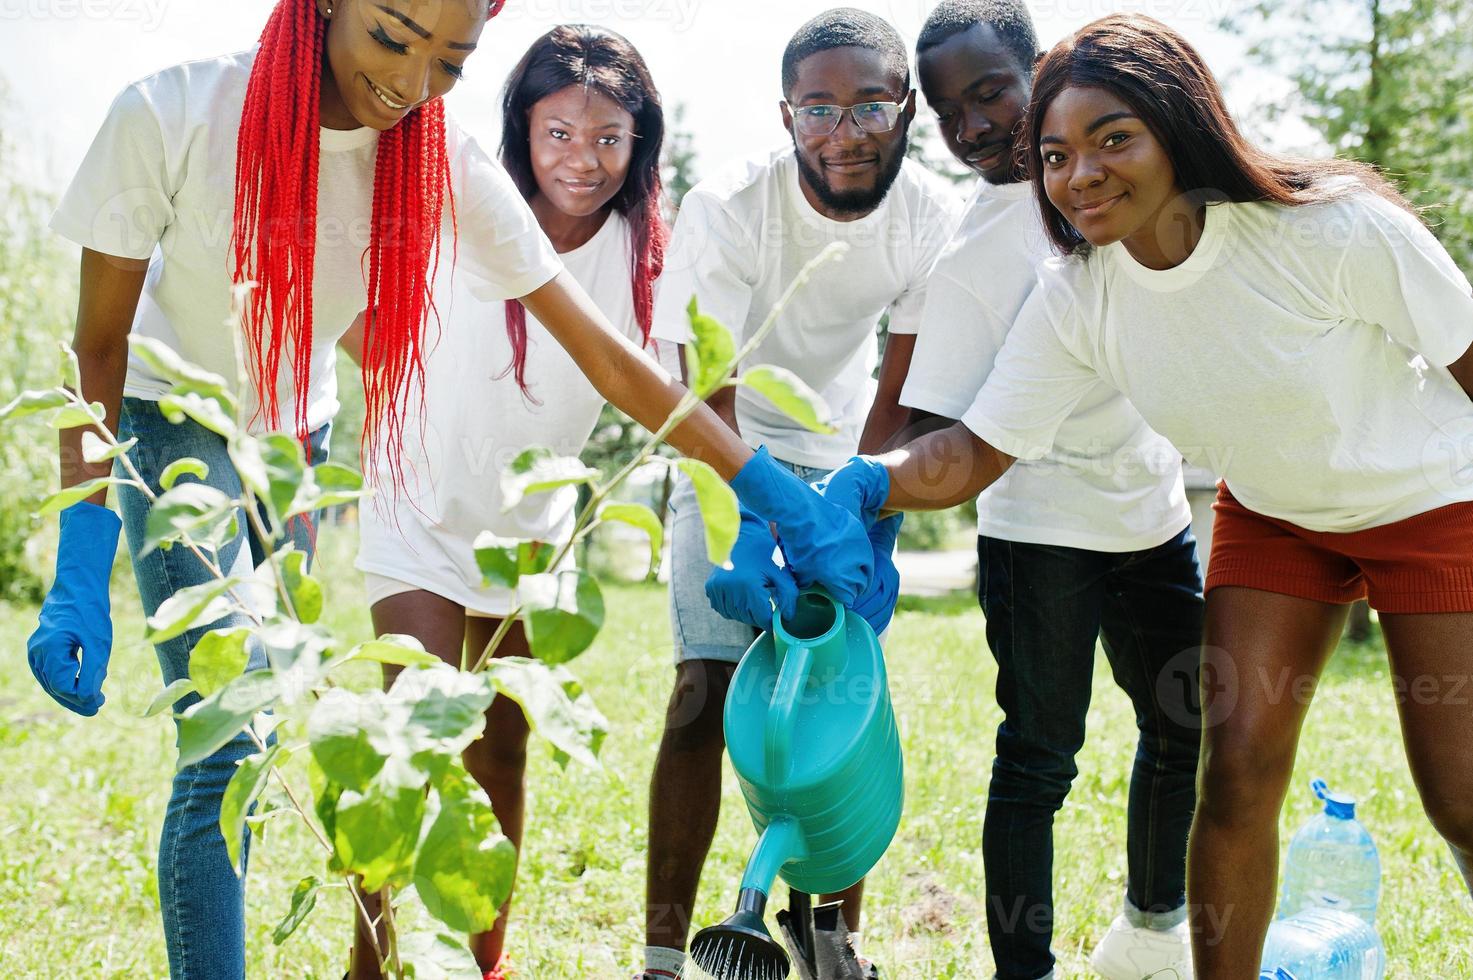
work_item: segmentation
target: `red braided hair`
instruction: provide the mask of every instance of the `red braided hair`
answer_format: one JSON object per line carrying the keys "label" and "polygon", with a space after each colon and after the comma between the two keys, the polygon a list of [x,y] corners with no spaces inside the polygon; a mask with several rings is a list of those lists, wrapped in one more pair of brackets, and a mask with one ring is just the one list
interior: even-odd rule
{"label": "red braided hair", "polygon": [[[247,362],[268,427],[281,427],[277,388],[283,350],[287,355],[295,387],[292,429],[305,440],[312,336],[312,287],[316,240],[321,76],[326,25],[312,0],[279,0],[263,30],[247,87],[238,136],[233,244],[235,282],[254,281],[243,324],[248,348]],[[364,451],[371,452],[386,434],[396,487],[400,482],[398,460],[407,403],[422,391],[425,323],[434,310],[431,288],[439,261],[442,220],[448,204],[454,250],[454,211],[443,102],[437,98],[414,110],[378,138],[370,242],[363,259],[367,311],[362,368],[365,397]],[[489,17],[499,12],[505,0],[490,0]]]}

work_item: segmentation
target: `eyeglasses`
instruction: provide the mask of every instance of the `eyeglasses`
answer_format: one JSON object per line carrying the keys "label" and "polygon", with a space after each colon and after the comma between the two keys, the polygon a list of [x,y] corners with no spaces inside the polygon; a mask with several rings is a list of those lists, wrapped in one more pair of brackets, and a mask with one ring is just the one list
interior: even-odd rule
{"label": "eyeglasses", "polygon": [[796,129],[805,136],[829,136],[840,126],[846,111],[851,115],[856,125],[864,132],[874,134],[888,132],[895,127],[905,104],[900,102],[874,101],[847,106],[831,105],[810,105],[791,107]]}

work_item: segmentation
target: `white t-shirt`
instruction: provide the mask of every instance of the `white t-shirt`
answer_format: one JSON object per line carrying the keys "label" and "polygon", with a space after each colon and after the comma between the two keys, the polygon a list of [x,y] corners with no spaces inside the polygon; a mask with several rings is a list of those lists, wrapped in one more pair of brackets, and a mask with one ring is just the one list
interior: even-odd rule
{"label": "white t-shirt", "polygon": [[1211,205],[1200,242],[1184,264],[1161,272],[1143,267],[1118,242],[1082,258],[1048,260],[979,396],[962,419],[981,438],[1019,459],[1042,458],[1077,405],[1104,384],[1124,393],[1151,426],[1170,440],[1191,463],[1223,475],[1231,491],[1248,509],[1313,530],[1343,532],[1385,525],[1458,501],[1473,500],[1473,404],[1446,368],[1473,344],[1473,288],[1419,219],[1370,192],[1357,190],[1331,202],[1299,207],[1257,203]]}
{"label": "white t-shirt", "polygon": [[[234,386],[238,377],[234,337],[225,324],[230,310],[236,151],[244,95],[255,50],[177,65],[128,86],[116,100],[50,223],[55,231],[82,246],[105,254],[151,260],[132,333],[160,340],[191,362],[223,376]],[[370,241],[373,183],[378,131],[365,127],[348,131],[321,129],[308,425],[313,430],[331,419],[338,406],[333,366],[335,344],[367,302],[360,260]],[[477,273],[485,299],[522,296],[552,279],[562,266],[506,172],[452,122],[446,125],[458,226],[458,255],[462,268]],[[170,388],[139,359],[130,357],[124,395],[157,401]],[[279,417],[289,425],[296,401],[289,358],[283,357],[278,389]],[[451,264],[450,209],[446,207],[441,266]],[[247,417],[261,417],[253,390],[243,394]]]}
{"label": "white t-shirt", "polygon": [[[425,425],[406,426],[403,458],[405,489],[397,498],[386,492],[362,508],[358,569],[423,588],[487,615],[504,615],[511,607],[506,591],[484,587],[471,545],[483,530],[502,537],[562,543],[571,532],[577,493],[574,487],[531,496],[504,513],[499,481],[504,468],[526,448],[542,444],[565,456],[578,456],[593,431],[605,402],[566,352],[529,312],[526,375],[532,401],[524,397],[511,372],[512,350],[504,328],[504,304],[478,302],[463,283],[457,281],[438,341],[426,359]],[[614,326],[639,345],[641,337],[633,306],[628,222],[615,212],[588,242],[559,258]]]}
{"label": "white t-shirt", "polygon": [[876,327],[888,308],[890,332],[913,334],[919,325],[928,274],[960,215],[959,198],[942,180],[907,160],[882,203],[869,214],[850,222],[835,221],[815,211],[801,192],[796,156],[791,146],[758,158],[742,161],[701,182],[685,196],[676,223],[655,308],[653,336],[683,344],[689,336],[686,306],[694,294],[702,310],[730,328],[739,345],[758,328],[801,268],[833,241],[849,243],[848,255],[822,266],[784,311],[779,323],[755,351],[747,365],[772,364],[792,371],[823,397],[840,431],[825,436],[807,431],[761,396],[741,387],[735,394],[740,435],[753,447],[765,444],[773,455],[792,464],[830,468],[843,464],[855,451],[873,396],[872,374],[877,362]]}
{"label": "white t-shirt", "polygon": [[[978,533],[1011,541],[1122,553],[1154,547],[1178,534],[1191,521],[1177,451],[1162,437],[1150,429],[1120,392],[1102,385],[1091,390],[1060,425],[1053,447],[1039,460],[1020,460],[977,498]],[[1025,182],[997,186],[980,180],[961,224],[931,275],[924,314],[900,403],[952,419],[962,418],[985,382],[1019,310],[1036,283],[1037,266],[1053,253],[1034,201],[1032,184]]]}

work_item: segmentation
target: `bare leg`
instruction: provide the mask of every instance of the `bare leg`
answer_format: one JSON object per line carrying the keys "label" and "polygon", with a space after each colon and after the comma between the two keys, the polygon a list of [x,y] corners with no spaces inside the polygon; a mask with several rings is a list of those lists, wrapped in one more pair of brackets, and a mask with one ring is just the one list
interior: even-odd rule
{"label": "bare leg", "polygon": [[[523,836],[525,800],[524,776],[529,728],[521,707],[509,698],[497,697],[488,710],[486,733],[465,751],[463,759],[468,771],[487,792],[502,832],[515,846],[520,858]],[[482,970],[495,967],[503,951],[510,906],[510,895],[492,930],[471,936],[470,947]],[[489,640],[502,620],[467,616],[465,636],[472,663]],[[517,623],[508,632],[497,649],[496,656],[531,656],[523,624]]]}
{"label": "bare leg", "polygon": [[646,945],[685,949],[702,867],[715,832],[719,815],[724,738],[722,711],[735,664],[711,660],[686,660],[679,663],[651,783],[647,878]]}
{"label": "bare leg", "polygon": [[1469,670],[1473,660],[1473,613],[1441,614],[1384,614],[1381,619],[1394,677],[1404,740],[1412,774],[1429,820],[1448,843],[1469,890],[1473,894],[1473,772],[1468,763],[1473,757],[1473,713],[1470,709]]}
{"label": "bare leg", "polygon": [[1202,676],[1204,733],[1199,778],[1199,797],[1188,849],[1188,899],[1197,980],[1236,980],[1257,975],[1264,937],[1273,911],[1278,852],[1278,817],[1290,780],[1300,732],[1317,680],[1340,636],[1348,607],[1239,587],[1221,587],[1207,594]]}
{"label": "bare leg", "polygon": [[820,903],[827,903],[835,901],[843,901],[842,912],[845,924],[850,933],[860,931],[863,894],[865,882],[862,878],[859,882],[840,892],[820,896]]}
{"label": "bare leg", "polygon": [[[391,633],[411,635],[443,660],[458,665],[466,628],[463,606],[426,591],[413,591],[392,596],[374,604],[371,613],[376,636]],[[373,954],[373,949],[360,916],[355,918],[355,935],[350,974],[353,980],[378,980],[382,975]],[[365,904],[370,914],[377,916],[381,908],[380,895],[365,895]],[[384,686],[389,688],[398,672],[398,668],[386,665],[384,669]],[[385,938],[381,928],[379,938],[381,944]]]}

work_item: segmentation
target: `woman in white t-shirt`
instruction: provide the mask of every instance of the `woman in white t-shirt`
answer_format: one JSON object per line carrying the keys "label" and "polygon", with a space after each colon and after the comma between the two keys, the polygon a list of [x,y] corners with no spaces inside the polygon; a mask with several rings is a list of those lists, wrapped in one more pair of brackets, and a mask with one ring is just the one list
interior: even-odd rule
{"label": "woman in white t-shirt", "polygon": [[1210,71],[1183,38],[1150,17],[1116,16],[1097,21],[1058,45],[1037,69],[1026,146],[1050,238],[1065,257],[1045,263],[988,380],[961,422],[881,458],[854,460],[830,486],[855,508],[924,509],[953,506],[990,484],[1017,458],[1041,458],[1076,405],[1100,385],[1116,388],[1191,461],[1222,474],[1208,578],[1202,690],[1204,733],[1199,802],[1189,844],[1188,894],[1197,978],[1227,980],[1255,975],[1274,902],[1278,820],[1314,682],[1336,646],[1350,603],[1363,595],[1378,609],[1397,690],[1423,693],[1398,700],[1405,746],[1425,810],[1450,847],[1465,879],[1473,879],[1473,717],[1451,689],[1427,696],[1427,682],[1467,675],[1473,634],[1473,287],[1405,202],[1369,167],[1273,157],[1239,135]]}
{"label": "woman in white t-shirt", "polygon": [[[413,0],[277,0],[257,48],[174,66],[130,85],[119,95],[52,220],[52,228],[83,247],[75,347],[85,396],[101,403],[140,474],[156,489],[173,462],[190,456],[208,464],[201,482],[232,496],[241,486],[223,435],[194,420],[172,426],[159,407],[170,381],[147,360],[129,357],[129,333],[156,341],[236,388],[238,345],[249,381],[237,393],[253,432],[284,426],[320,460],[337,402],[332,369],[335,344],[360,310],[374,310],[364,348],[368,446],[400,459],[403,432],[413,431],[437,267],[458,266],[481,300],[520,298],[600,393],[644,425],[658,428],[685,391],[624,333],[611,325],[568,273],[506,172],[446,117],[441,98],[455,83],[501,0],[454,0],[428,6]],[[146,614],[183,589],[213,577],[189,549],[148,547],[148,499],[126,486],[118,494],[121,518],[105,507],[105,488],[62,513],[56,577],[27,646],[31,670],[44,690],[66,708],[87,716],[99,711],[112,638],[107,575],[124,524]],[[171,973],[176,977],[241,977],[244,972],[243,880],[232,866],[219,827],[220,800],[238,762],[255,749],[249,737],[239,732],[230,742],[177,774],[160,842],[159,889]],[[670,436],[675,447],[710,462],[752,510],[775,520],[800,571],[851,600],[867,581],[873,553],[863,528],[762,453],[755,454],[703,405]],[[185,678],[194,644],[211,628],[248,625],[239,615],[199,627],[155,646],[166,683]],[[89,461],[79,427],[61,435],[61,479],[67,487],[108,476],[111,461]],[[218,549],[217,564],[227,574],[249,576],[268,546],[243,529]],[[239,335],[227,326],[233,282],[256,282]],[[849,543],[845,561],[814,560],[828,537]],[[303,519],[288,530],[310,555],[313,528]],[[264,653],[253,644],[250,667],[265,666]]]}
{"label": "woman in white t-shirt", "polygon": [[[504,304],[509,331],[483,329],[486,322],[502,318],[503,304],[482,303],[456,287],[439,341],[426,357],[425,419],[421,430],[406,436],[404,495],[363,509],[358,567],[364,571],[376,633],[413,635],[449,663],[474,662],[517,601],[513,591],[484,584],[472,547],[481,531],[555,548],[571,535],[577,488],[530,496],[504,512],[498,477],[509,462],[529,446],[548,446],[561,455],[578,455],[594,429],[605,401],[545,329],[514,299]],[[664,127],[661,100],[641,55],[625,38],[604,28],[564,24],[536,40],[506,82],[500,159],[568,271],[616,326],[640,346],[649,341],[652,287],[663,263],[666,229],[661,214],[660,158]],[[463,754],[467,769],[488,793],[503,832],[520,850],[524,823],[524,767],[528,728],[520,706],[498,697],[487,712],[487,732]],[[472,950],[489,977],[500,977],[506,910],[493,930],[472,937]],[[531,656],[521,622],[505,635],[496,656]],[[369,949],[360,941],[361,976],[378,976]],[[361,340],[361,317],[343,341],[351,352]]]}

